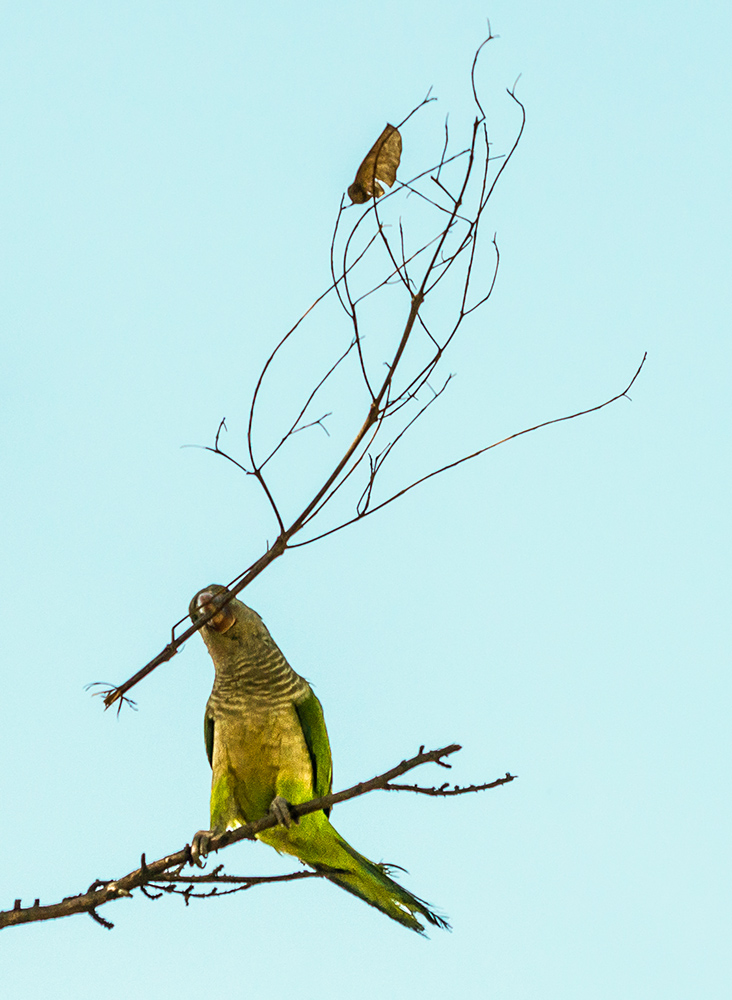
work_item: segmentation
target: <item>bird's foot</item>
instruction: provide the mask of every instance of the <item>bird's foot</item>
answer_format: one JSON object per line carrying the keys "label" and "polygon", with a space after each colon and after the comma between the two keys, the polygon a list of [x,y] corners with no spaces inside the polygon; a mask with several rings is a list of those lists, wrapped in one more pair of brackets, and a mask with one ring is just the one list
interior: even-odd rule
{"label": "bird's foot", "polygon": [[270,807],[270,814],[274,815],[280,825],[282,825],[289,829],[292,824],[298,822],[298,817],[294,815],[291,810],[291,804],[286,801],[283,797],[278,795],[273,800]]}
{"label": "bird's foot", "polygon": [[211,830],[198,830],[192,839],[190,849],[190,853],[193,864],[199,867],[204,867],[202,859],[206,857],[209,852],[211,840],[217,831]]}

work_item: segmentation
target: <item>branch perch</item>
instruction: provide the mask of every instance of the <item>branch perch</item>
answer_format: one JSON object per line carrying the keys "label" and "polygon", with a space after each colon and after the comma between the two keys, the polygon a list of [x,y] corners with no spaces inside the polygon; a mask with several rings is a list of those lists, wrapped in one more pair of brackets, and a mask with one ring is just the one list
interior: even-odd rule
{"label": "branch perch", "polygon": [[[182,869],[191,862],[190,844],[181,849],[152,862],[147,862],[143,853],[140,867],[115,880],[96,880],[83,893],[65,898],[59,902],[42,906],[37,898],[30,907],[22,907],[21,900],[16,900],[13,909],[0,912],[0,928],[87,913],[109,930],[113,925],[99,916],[96,911],[101,906],[117,899],[131,897],[133,891],[150,886],[162,888],[158,883],[178,881],[193,884],[201,882],[226,884],[237,883],[239,889],[250,886],[319,876],[315,873],[297,872],[282,876],[256,877],[219,875],[220,867],[208,875],[181,876]],[[417,754],[383,773],[342,791],[291,806],[293,816],[302,816],[378,789],[395,791],[400,788],[392,784],[394,779],[423,764],[434,763],[447,768],[451,766],[443,759],[462,749],[457,743],[426,752],[422,746]],[[254,840],[257,833],[277,825],[276,817],[268,815],[257,821],[224,833],[211,840],[210,852],[216,851],[244,839]],[[460,794],[492,787],[514,780],[514,776],[508,775],[489,784],[450,790],[446,787],[430,789],[406,786],[406,790],[439,796]],[[188,898],[194,893],[185,892]]]}

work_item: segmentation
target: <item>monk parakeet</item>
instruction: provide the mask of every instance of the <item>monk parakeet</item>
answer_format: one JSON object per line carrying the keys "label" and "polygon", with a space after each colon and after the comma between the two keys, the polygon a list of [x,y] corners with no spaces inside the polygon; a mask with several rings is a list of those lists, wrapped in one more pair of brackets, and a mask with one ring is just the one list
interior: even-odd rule
{"label": "monk parakeet", "polygon": [[[419,917],[437,926],[447,928],[449,924],[388,876],[386,866],[372,862],[354,850],[333,828],[326,809],[293,820],[287,806],[331,793],[332,767],[330,747],[321,705],[307,681],[291,668],[258,614],[235,598],[199,630],[215,665],[215,680],[205,713],[204,725],[206,749],[212,769],[211,830],[196,833],[191,849],[195,859],[206,854],[211,836],[274,813],[280,824],[258,834],[257,838],[278,850],[292,855],[405,926],[421,933],[424,929]],[[223,586],[213,584],[195,595],[188,610],[194,623],[202,615],[218,606],[215,597],[228,592]]]}

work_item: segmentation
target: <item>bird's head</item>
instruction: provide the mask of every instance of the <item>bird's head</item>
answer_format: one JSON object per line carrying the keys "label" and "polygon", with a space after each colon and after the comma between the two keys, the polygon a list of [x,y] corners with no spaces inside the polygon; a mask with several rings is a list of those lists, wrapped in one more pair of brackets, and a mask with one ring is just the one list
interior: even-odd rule
{"label": "bird's head", "polygon": [[226,588],[217,584],[212,584],[197,593],[191,601],[189,607],[189,614],[194,624],[204,615],[216,609],[217,613],[202,628],[211,629],[221,634],[225,633],[235,625],[237,620],[237,605],[242,607],[241,602],[234,598],[222,607],[220,601],[230,593]]}

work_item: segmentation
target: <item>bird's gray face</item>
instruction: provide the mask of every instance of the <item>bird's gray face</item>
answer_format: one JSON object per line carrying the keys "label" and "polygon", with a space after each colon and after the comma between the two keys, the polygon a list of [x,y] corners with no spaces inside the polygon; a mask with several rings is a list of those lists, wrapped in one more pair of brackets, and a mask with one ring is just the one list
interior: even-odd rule
{"label": "bird's gray face", "polygon": [[217,610],[213,618],[202,627],[210,628],[219,633],[226,633],[236,622],[236,616],[231,603],[219,608],[220,598],[228,593],[225,588],[218,585],[213,585],[198,593],[191,602],[189,610],[190,616],[194,622],[204,614]]}

